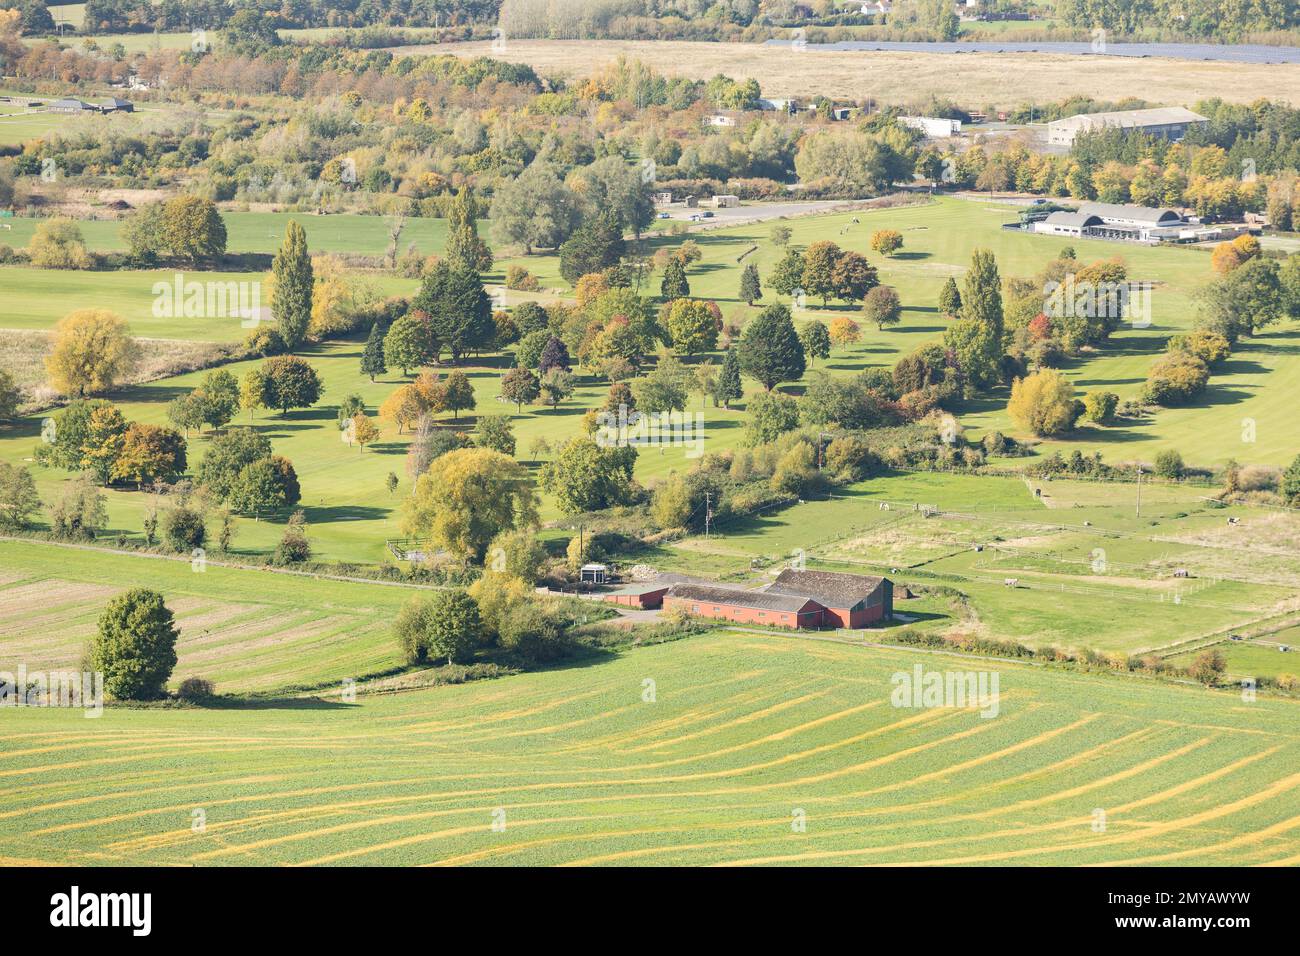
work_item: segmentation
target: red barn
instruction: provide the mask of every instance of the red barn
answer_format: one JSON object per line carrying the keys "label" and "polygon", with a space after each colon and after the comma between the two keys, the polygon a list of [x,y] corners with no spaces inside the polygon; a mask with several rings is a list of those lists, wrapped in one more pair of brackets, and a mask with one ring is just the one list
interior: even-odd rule
{"label": "red barn", "polygon": [[662,606],[664,597],[672,585],[689,583],[712,584],[708,579],[676,573],[663,573],[648,581],[630,583],[604,594],[604,600],[623,606],[646,609],[656,609]]}
{"label": "red barn", "polygon": [[822,606],[824,610],[822,626],[858,628],[892,616],[893,583],[882,577],[823,571],[807,571],[788,569],[781,572],[774,582],[765,589],[765,593],[810,598]]}
{"label": "red barn", "polygon": [[807,596],[776,594],[766,590],[717,587],[689,584],[673,585],[663,597],[664,609],[679,609],[696,616],[721,619],[744,623],[793,628],[814,628],[822,626],[824,609],[818,602]]}

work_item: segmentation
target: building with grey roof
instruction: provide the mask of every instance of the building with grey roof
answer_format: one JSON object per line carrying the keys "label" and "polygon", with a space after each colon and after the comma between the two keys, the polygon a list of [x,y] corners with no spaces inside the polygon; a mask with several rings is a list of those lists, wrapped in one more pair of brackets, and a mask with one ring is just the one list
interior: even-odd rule
{"label": "building with grey roof", "polygon": [[1190,127],[1208,122],[1207,118],[1183,107],[1163,107],[1147,109],[1081,114],[1049,122],[1048,127],[1048,145],[1070,147],[1080,133],[1099,129],[1112,128],[1138,131],[1172,140],[1181,140]]}
{"label": "building with grey roof", "polygon": [[1176,210],[1165,208],[1152,208],[1130,204],[1113,204],[1084,202],[1076,212],[1056,211],[1027,227],[1035,233],[1074,238],[1087,238],[1150,243],[1181,240],[1192,225]]}

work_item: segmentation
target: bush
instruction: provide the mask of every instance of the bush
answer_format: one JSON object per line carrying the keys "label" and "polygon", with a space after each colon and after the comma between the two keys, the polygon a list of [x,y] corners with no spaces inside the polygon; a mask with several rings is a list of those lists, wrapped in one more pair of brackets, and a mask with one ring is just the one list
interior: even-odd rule
{"label": "bush", "polygon": [[1231,345],[1227,338],[1220,333],[1208,330],[1198,330],[1189,333],[1174,336],[1169,340],[1167,348],[1169,352],[1180,352],[1198,359],[1208,367],[1213,368],[1222,363],[1231,353]]}
{"label": "bush", "polygon": [[180,553],[188,553],[203,546],[206,540],[206,530],[203,514],[198,510],[183,506],[177,506],[167,512],[163,520],[163,541],[170,550]]}
{"label": "bush", "polygon": [[1174,351],[1153,363],[1143,390],[1143,400],[1156,404],[1168,406],[1186,403],[1202,393],[1208,383],[1209,367],[1198,358],[1182,351]]}
{"label": "bush", "polygon": [[1275,492],[1279,489],[1281,481],[1281,470],[1274,468],[1257,465],[1249,465],[1240,469],[1237,475],[1237,489],[1243,493],[1258,492]]}
{"label": "bush", "polygon": [[191,676],[182,681],[177,692],[179,699],[190,701],[201,700],[215,696],[215,685],[208,679],[195,676]]}
{"label": "bush", "polygon": [[1048,436],[1060,434],[1073,428],[1080,412],[1079,404],[1074,398],[1074,387],[1061,373],[1054,370],[1044,370],[1014,382],[1007,410],[1012,419],[1020,426],[1039,436]]}
{"label": "bush", "polygon": [[512,265],[507,268],[505,283],[508,289],[520,291],[537,291],[540,287],[539,280],[523,267],[518,265]]}
{"label": "bush", "polygon": [[306,533],[305,513],[300,510],[294,513],[287,524],[281,540],[277,545],[272,560],[275,565],[301,564],[309,560],[312,552]]}
{"label": "bush", "polygon": [[1104,423],[1112,418],[1118,406],[1119,398],[1115,393],[1104,391],[1093,391],[1084,395],[1084,418],[1089,421],[1100,424]]}
{"label": "bush", "polygon": [[1169,449],[1159,452],[1155,459],[1155,473],[1160,477],[1177,480],[1183,477],[1186,469],[1182,456],[1177,450]]}
{"label": "bush", "polygon": [[549,606],[537,607],[535,602],[512,605],[503,612],[498,622],[498,633],[501,646],[530,661],[538,662],[553,660],[564,655],[568,649],[563,620],[558,610]]}
{"label": "bush", "polygon": [[1209,649],[1198,655],[1188,670],[1189,676],[1198,681],[1208,686],[1215,684],[1226,670],[1226,661],[1222,653],[1215,649]]}

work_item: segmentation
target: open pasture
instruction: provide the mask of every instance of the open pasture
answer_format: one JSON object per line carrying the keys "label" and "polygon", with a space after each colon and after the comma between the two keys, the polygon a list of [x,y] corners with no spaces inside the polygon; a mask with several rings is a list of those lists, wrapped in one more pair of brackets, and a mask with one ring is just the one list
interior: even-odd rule
{"label": "open pasture", "polygon": [[[0,731],[5,786],[0,797],[0,857],[97,865],[397,864],[1055,864],[1254,865],[1298,861],[1300,740],[1295,701],[1264,699],[1245,705],[1238,695],[1116,677],[747,633],[719,633],[615,656],[598,667],[563,667],[507,679],[343,702],[336,697],[202,710],[109,709],[96,721],[70,711],[12,710]],[[979,670],[998,677],[996,717],[958,708],[914,709],[891,706],[892,676],[920,664],[927,670]],[[655,702],[642,701],[645,679],[654,680]],[[190,827],[196,810],[205,816],[201,833]]]}
{"label": "open pasture", "polygon": [[[1262,556],[1263,569],[1239,559],[1258,529],[1275,525],[1273,514],[1252,509],[1211,507],[1189,487],[1153,486],[1165,503],[1146,506],[1141,517],[1122,507],[1046,508],[1022,480],[935,473],[886,475],[841,490],[833,500],[804,502],[776,512],[722,522],[708,538],[698,534],[661,547],[658,563],[676,570],[759,580],[794,562],[820,569],[887,575],[900,585],[953,589],[898,602],[895,609],[916,629],[961,632],[1026,644],[1138,654],[1212,636],[1295,611],[1294,590],[1300,570],[1300,550],[1275,547]],[[1062,498],[1104,499],[1093,482],[1055,481],[1050,488]],[[1133,486],[1113,485],[1115,501]],[[1238,517],[1239,525],[1227,526],[1228,515]]]}
{"label": "open pasture", "polygon": [[180,629],[172,687],[191,675],[214,680],[219,691],[238,693],[341,682],[345,677],[359,679],[401,667],[401,659],[389,629],[392,614],[415,593],[412,588],[314,579],[304,575],[222,567],[220,553],[203,562],[118,554],[81,548],[8,540],[0,542],[0,670],[14,672],[21,662],[30,670],[78,669],[106,601],[130,587],[149,587],[163,591]]}
{"label": "open pasture", "polygon": [[[258,253],[271,255],[277,251],[283,241],[288,222],[293,219],[302,225],[313,253],[347,253],[381,256],[389,245],[389,221],[383,217],[348,213],[324,215],[300,212],[252,212],[226,211],[221,213],[227,228],[227,251],[234,254]],[[412,244],[425,255],[441,253],[446,239],[446,220],[413,217],[404,223],[399,244],[402,253]],[[78,221],[88,249],[99,252],[124,252],[128,247],[121,234],[122,220],[103,219]],[[27,246],[41,219],[14,218],[5,221],[12,228],[0,232],[0,241],[17,248]]]}

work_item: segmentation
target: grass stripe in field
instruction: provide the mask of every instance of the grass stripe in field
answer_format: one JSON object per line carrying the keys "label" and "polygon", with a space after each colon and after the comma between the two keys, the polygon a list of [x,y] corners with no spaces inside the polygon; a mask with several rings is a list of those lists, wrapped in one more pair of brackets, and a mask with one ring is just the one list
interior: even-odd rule
{"label": "grass stripe in field", "polygon": [[[320,813],[330,814],[353,809],[415,801],[445,800],[451,798],[489,796],[500,798],[503,794],[542,789],[604,787],[685,782],[720,776],[732,776],[785,763],[829,748],[821,747],[801,754],[788,755],[765,763],[715,772],[674,777],[658,777],[645,780],[631,779],[608,781],[591,781],[587,780],[547,783],[452,793],[430,793],[352,802],[342,808],[335,805],[326,805],[316,808]],[[949,741],[963,738],[987,728],[987,723],[964,732],[914,747],[899,753],[889,754],[844,772],[852,772],[865,767],[879,765]],[[876,728],[852,740],[857,742],[880,733],[922,723],[931,723],[950,714],[920,714],[883,728]],[[326,834],[339,832],[337,826],[252,843],[249,848],[257,848],[319,837]],[[710,796],[802,784],[808,781],[798,780],[787,783],[771,783],[745,787],[716,789],[673,796]],[[427,818],[431,815],[453,814],[464,810],[446,810],[389,816],[380,819],[387,823]],[[269,816],[256,816],[243,822],[256,824],[280,818],[285,814],[273,814]],[[650,798],[665,796],[661,794],[630,795],[620,794],[610,799],[627,799],[631,796]],[[212,853],[219,855],[238,852],[239,847],[229,847]],[[372,821],[362,821],[346,829],[377,825]],[[299,810],[285,812],[289,814],[301,814]]]}
{"label": "grass stripe in field", "polygon": [[[99,722],[56,711],[8,713],[0,752],[29,752],[0,763],[21,786],[0,787],[0,855],[87,864],[280,863],[696,863],[825,853],[824,862],[880,863],[983,858],[1012,852],[1007,863],[1082,863],[1190,852],[1169,862],[1274,862],[1300,855],[1296,829],[1278,826],[1295,814],[1292,788],[1243,804],[1294,772],[1300,737],[1296,703],[1263,696],[1250,708],[1231,695],[1152,681],[985,662],[1011,691],[998,718],[983,720],[970,711],[898,712],[889,707],[890,675],[920,659],[910,651],[717,633],[622,653],[583,667],[559,667],[506,679],[361,698],[353,707],[200,709],[108,709]],[[1094,806],[1106,807],[1112,825],[1109,834],[1091,834],[1086,816]],[[654,705],[640,703],[640,680],[653,674],[660,692]],[[789,827],[791,807],[807,809],[809,831],[795,836]],[[507,810],[507,833],[492,833],[489,814],[498,806]],[[190,832],[190,810],[207,810],[207,832]],[[506,712],[527,714],[485,724]]]}

